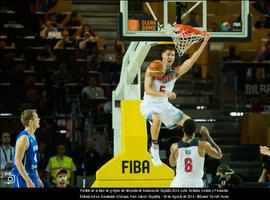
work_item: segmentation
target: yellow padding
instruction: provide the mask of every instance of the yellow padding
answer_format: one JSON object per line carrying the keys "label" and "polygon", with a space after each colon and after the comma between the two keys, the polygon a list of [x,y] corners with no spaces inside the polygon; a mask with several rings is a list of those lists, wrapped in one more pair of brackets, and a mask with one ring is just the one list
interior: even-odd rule
{"label": "yellow padding", "polygon": [[139,105],[140,107],[141,100],[121,100],[122,140],[121,153],[114,157],[99,169],[96,174],[96,180],[92,187],[169,187],[170,184],[174,176],[174,171],[163,163],[160,167],[153,166],[147,147],[147,141],[146,122],[140,112]]}
{"label": "yellow padding", "polygon": [[160,45],[166,45],[171,44],[175,44],[175,42],[171,41],[161,41],[157,43]]}

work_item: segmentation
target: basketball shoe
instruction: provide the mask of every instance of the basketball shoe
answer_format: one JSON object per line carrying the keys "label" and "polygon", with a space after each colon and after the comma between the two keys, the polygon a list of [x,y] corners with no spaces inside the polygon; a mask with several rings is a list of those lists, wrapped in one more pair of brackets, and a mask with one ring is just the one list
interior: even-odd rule
{"label": "basketball shoe", "polygon": [[160,161],[159,150],[159,146],[157,145],[153,146],[151,146],[150,149],[151,159],[154,166],[161,166],[162,164],[161,159]]}

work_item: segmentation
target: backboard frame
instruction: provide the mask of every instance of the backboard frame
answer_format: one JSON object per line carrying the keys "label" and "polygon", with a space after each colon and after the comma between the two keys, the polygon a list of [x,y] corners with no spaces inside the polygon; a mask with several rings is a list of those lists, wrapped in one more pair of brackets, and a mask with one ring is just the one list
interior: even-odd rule
{"label": "backboard frame", "polygon": [[[127,25],[128,21],[128,13],[124,13],[128,10],[128,0],[120,0],[120,11],[118,19],[118,36],[121,40],[134,41],[173,41],[170,37],[163,32],[149,31],[140,32],[132,31],[128,31]],[[252,33],[252,16],[249,12],[249,1],[241,0],[241,13],[242,23],[242,32],[211,32],[211,41],[221,42],[232,41],[240,42],[247,41],[251,41]],[[190,0],[166,0],[163,7],[164,17],[164,24],[168,24],[168,2],[191,2],[195,3],[200,1]],[[195,28],[204,31],[206,30],[207,26],[206,12],[203,12],[203,17],[202,15],[203,20],[202,27],[198,28],[198,27]],[[207,11],[207,1],[201,1],[203,9]]]}

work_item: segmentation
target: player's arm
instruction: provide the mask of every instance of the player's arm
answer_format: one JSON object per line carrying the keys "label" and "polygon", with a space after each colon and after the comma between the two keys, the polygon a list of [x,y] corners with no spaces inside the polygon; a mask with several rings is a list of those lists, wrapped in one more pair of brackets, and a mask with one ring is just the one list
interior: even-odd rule
{"label": "player's arm", "polygon": [[170,154],[169,161],[170,166],[175,167],[176,165],[176,161],[178,157],[178,145],[177,143],[173,143],[171,146],[170,150]]}
{"label": "player's arm", "polygon": [[179,68],[177,72],[177,77],[179,77],[186,73],[194,64],[197,60],[203,51],[203,50],[205,47],[209,39],[209,36],[205,36],[204,40],[200,46],[199,49],[196,50],[191,57],[184,62]]}
{"label": "player's arm", "polygon": [[159,91],[154,90],[153,87],[153,80],[154,78],[147,69],[145,73],[145,79],[144,83],[145,91],[147,95],[162,97],[168,97],[170,99],[174,99],[176,98],[176,94],[173,92],[167,93]]}
{"label": "player's arm", "polygon": [[260,146],[260,153],[264,155],[270,156],[270,149],[266,146]]}
{"label": "player's arm", "polygon": [[212,147],[210,143],[206,141],[203,141],[203,147],[207,155],[209,155],[209,156],[217,159],[221,159],[223,155],[222,156],[222,152],[218,151],[216,148]]}
{"label": "player's arm", "polygon": [[262,172],[259,178],[258,182],[261,183],[265,183],[265,178],[267,175],[268,170],[264,168],[263,167]]}
{"label": "player's arm", "polygon": [[207,154],[212,157],[217,159],[221,159],[223,155],[221,150],[217,144],[215,143],[211,137],[207,128],[203,126],[201,126],[200,133],[203,139],[207,141],[205,141],[203,142],[203,146],[206,153]]}
{"label": "player's arm", "polygon": [[16,143],[16,147],[15,151],[16,151],[15,155],[14,162],[21,176],[22,176],[26,183],[27,187],[35,187],[35,186],[28,175],[22,163],[23,158],[27,149],[28,149],[29,143],[28,138],[25,136],[21,136]]}
{"label": "player's arm", "polygon": [[40,188],[41,186],[43,189],[44,185],[42,181],[39,176],[38,171],[37,169],[36,174],[36,175],[40,184]]}
{"label": "player's arm", "polygon": [[153,81],[154,77],[152,76],[151,75],[149,71],[148,72],[148,68],[145,73],[145,84],[144,82],[145,86],[144,84],[146,94],[149,95],[153,96],[166,97],[166,94],[163,92],[157,91],[153,89]]}

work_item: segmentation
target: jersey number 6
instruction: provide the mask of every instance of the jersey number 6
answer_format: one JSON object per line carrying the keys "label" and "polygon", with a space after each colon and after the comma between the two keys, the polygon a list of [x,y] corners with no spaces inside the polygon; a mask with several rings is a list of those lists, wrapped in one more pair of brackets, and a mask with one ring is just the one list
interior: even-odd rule
{"label": "jersey number 6", "polygon": [[184,159],[185,167],[185,171],[188,172],[192,172],[193,168],[192,163],[192,159],[190,158],[186,158]]}

